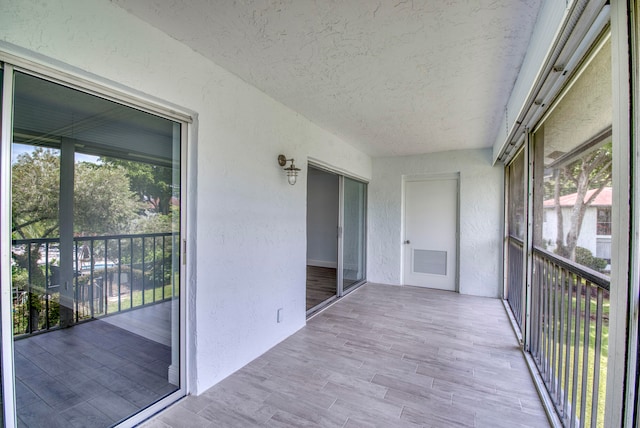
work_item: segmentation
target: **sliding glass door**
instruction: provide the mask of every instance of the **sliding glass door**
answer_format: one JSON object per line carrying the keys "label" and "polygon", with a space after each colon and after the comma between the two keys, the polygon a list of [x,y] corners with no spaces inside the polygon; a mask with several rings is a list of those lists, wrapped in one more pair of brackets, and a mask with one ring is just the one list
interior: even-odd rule
{"label": "sliding glass door", "polygon": [[320,168],[309,165],[307,187],[307,289],[306,309],[310,314],[333,300],[340,297],[365,281],[366,277],[366,213],[367,187],[366,183]]}
{"label": "sliding glass door", "polygon": [[156,403],[182,391],[180,319],[181,296],[180,241],[182,203],[181,154],[186,124],[114,102],[27,72],[12,72],[12,119],[9,142],[3,139],[3,154],[10,152],[10,159],[2,159],[11,181],[10,234],[1,236],[9,250],[2,260],[2,270],[11,269],[8,282],[3,272],[2,297],[10,296],[10,303],[3,302],[3,311],[10,306],[11,318],[3,313],[4,336],[3,348],[11,347],[14,417],[20,426],[112,426],[128,419]]}

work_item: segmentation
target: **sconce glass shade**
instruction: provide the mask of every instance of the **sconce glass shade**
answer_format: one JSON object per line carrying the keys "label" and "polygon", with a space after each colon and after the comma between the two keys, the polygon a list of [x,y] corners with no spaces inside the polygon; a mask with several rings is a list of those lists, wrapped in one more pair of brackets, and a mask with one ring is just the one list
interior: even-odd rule
{"label": "sconce glass shade", "polygon": [[[288,159],[283,155],[278,155],[278,164],[284,168],[282,169],[286,172],[288,181],[290,185],[295,185],[297,178],[298,172],[301,170],[294,165],[294,159]],[[286,167],[285,166],[287,162],[291,162],[290,166]]]}
{"label": "sconce glass shade", "polygon": [[297,171],[288,170],[287,172],[287,176],[289,184],[294,186],[297,180]]}

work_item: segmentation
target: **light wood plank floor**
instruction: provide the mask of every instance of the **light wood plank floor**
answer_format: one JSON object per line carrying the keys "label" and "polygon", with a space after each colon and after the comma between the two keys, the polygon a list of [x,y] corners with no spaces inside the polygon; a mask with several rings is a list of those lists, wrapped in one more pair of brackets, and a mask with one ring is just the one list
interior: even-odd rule
{"label": "light wood plank floor", "polygon": [[435,290],[367,284],[308,321],[307,326],[243,368],[199,396],[189,396],[144,424],[148,428],[185,427],[251,427],[255,426],[292,427],[549,427],[548,422],[501,302],[495,299],[473,297]]}
{"label": "light wood plank floor", "polygon": [[101,320],[105,322],[166,346],[171,346],[171,335],[172,331],[171,326],[172,321],[171,312],[171,301],[164,301],[162,302],[104,317]]}

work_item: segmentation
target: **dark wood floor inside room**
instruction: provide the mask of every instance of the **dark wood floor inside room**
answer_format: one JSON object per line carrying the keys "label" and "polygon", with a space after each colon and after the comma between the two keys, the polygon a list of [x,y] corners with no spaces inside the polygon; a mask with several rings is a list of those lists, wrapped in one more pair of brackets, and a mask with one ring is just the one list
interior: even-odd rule
{"label": "dark wood floor inside room", "polygon": [[336,295],[337,272],[336,268],[332,268],[312,266],[307,266],[307,285],[306,306],[306,310],[308,310]]}

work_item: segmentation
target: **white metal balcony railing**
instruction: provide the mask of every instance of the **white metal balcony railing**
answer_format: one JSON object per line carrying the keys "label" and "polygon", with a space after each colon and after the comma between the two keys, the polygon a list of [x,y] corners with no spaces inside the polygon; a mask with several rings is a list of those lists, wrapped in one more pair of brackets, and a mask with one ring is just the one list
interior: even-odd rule
{"label": "white metal balcony railing", "polygon": [[[604,403],[606,389],[606,374],[608,351],[609,301],[610,279],[605,275],[538,247],[534,247],[532,258],[532,277],[531,296],[526,296],[530,301],[530,328],[529,349],[561,421],[566,427],[598,427],[603,425]],[[523,241],[510,236],[508,240],[508,289],[507,300],[519,327],[524,331],[523,318],[524,314],[523,303],[524,282],[523,275]]]}
{"label": "white metal balcony railing", "polygon": [[604,404],[606,380],[610,280],[607,276],[540,248],[533,247],[533,270],[531,304],[531,329],[530,352],[539,370],[547,390],[564,426],[597,427],[603,425]]}
{"label": "white metal balcony railing", "polygon": [[519,329],[523,329],[522,320],[522,315],[523,311],[522,304],[522,298],[524,285],[523,276],[523,242],[519,239],[509,235],[508,244],[508,258],[509,262],[508,277],[508,292],[507,299]]}

